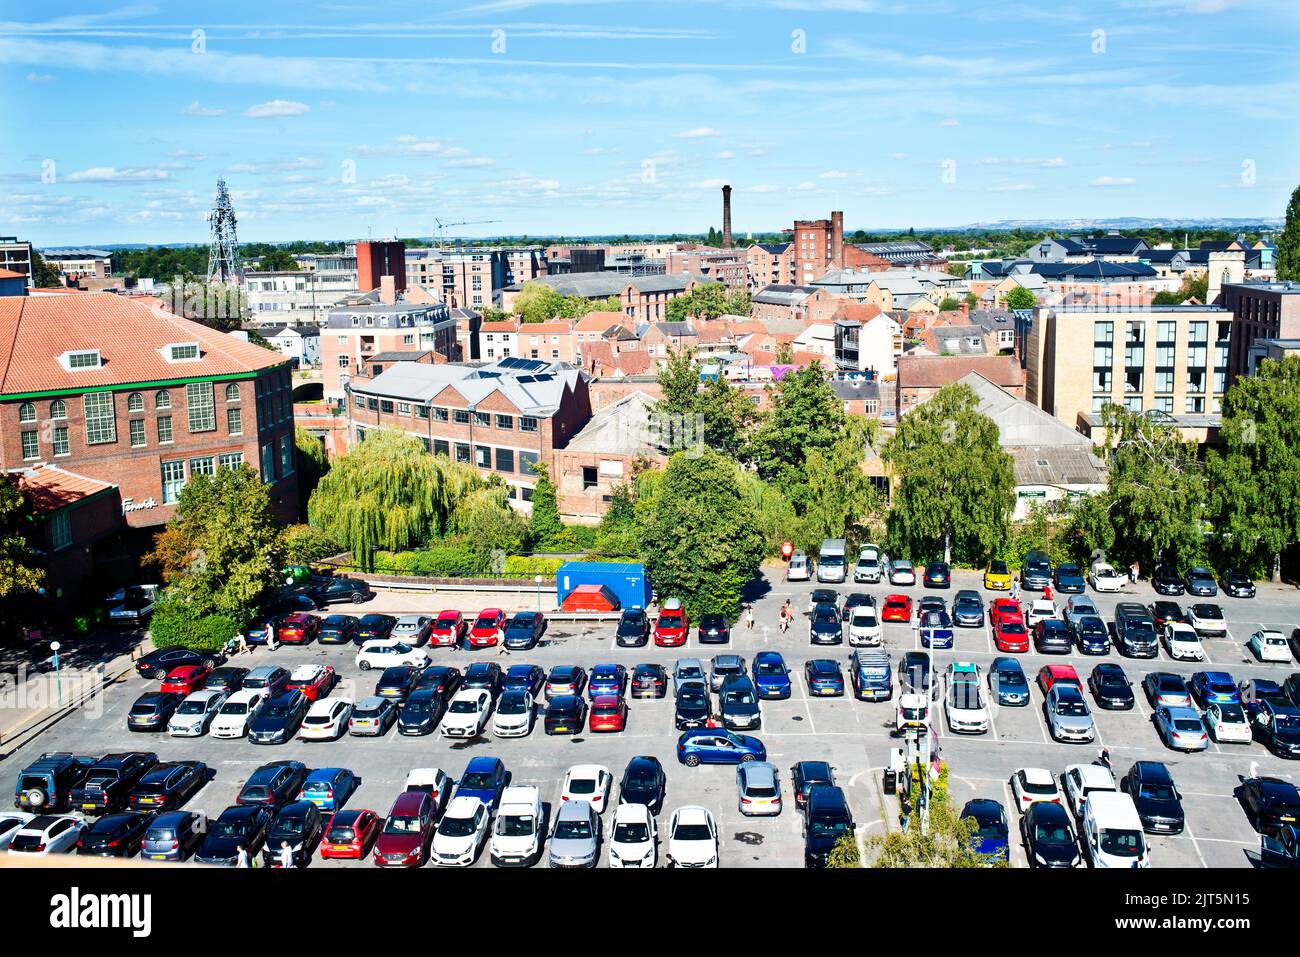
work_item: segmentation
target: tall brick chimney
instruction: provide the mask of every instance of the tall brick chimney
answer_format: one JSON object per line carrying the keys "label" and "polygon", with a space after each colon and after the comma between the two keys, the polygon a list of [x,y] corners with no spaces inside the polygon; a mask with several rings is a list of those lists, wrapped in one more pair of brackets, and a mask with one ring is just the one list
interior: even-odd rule
{"label": "tall brick chimney", "polygon": [[732,246],[731,211],[731,193],[732,189],[730,185],[722,185],[723,205],[723,224],[722,247],[729,250]]}
{"label": "tall brick chimney", "polygon": [[843,211],[831,211],[830,264],[832,268],[843,269],[845,261],[843,243]]}

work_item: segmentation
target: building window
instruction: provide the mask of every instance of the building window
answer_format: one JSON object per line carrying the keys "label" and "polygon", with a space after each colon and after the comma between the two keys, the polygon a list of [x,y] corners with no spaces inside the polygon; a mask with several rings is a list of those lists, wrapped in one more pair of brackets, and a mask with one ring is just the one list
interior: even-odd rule
{"label": "building window", "polygon": [[116,442],[116,430],[114,397],[111,392],[87,393],[83,398],[85,417],[86,439],[88,445],[103,444]]}
{"label": "building window", "polygon": [[203,475],[210,476],[215,474],[215,461],[213,457],[198,457],[190,459],[190,476]]}
{"label": "building window", "polygon": [[50,535],[52,550],[57,551],[67,547],[72,544],[72,535],[70,513],[65,508],[53,513],[49,521]]}
{"label": "building window", "polygon": [[231,383],[226,386],[225,391],[225,401],[229,403],[240,402],[241,396],[239,385],[235,383]]}
{"label": "building window", "polygon": [[514,451],[507,448],[497,448],[495,451],[495,465],[496,471],[501,472],[514,473]]}
{"label": "building window", "polygon": [[409,416],[411,413],[411,403],[399,402],[397,404],[397,413],[400,415]]}
{"label": "building window", "polygon": [[470,446],[464,443],[455,443],[455,460],[459,463],[467,464],[471,461]]}
{"label": "building window", "polygon": [[69,429],[65,426],[58,426],[53,429],[53,449],[55,456],[65,456],[70,454],[69,435]]}
{"label": "building window", "polygon": [[379,403],[381,413],[392,414],[394,410],[394,404],[392,400],[383,399]]}
{"label": "building window", "polygon": [[97,369],[102,365],[99,350],[92,351],[73,352],[66,355],[69,370],[76,370],[92,368]]}
{"label": "building window", "polygon": [[438,455],[449,456],[450,448],[448,441],[439,439],[433,441],[433,454]]}
{"label": "building window", "polygon": [[21,442],[22,456],[24,460],[39,459],[39,435],[37,431],[32,430],[30,431],[25,431],[21,433]]}
{"label": "building window", "polygon": [[228,434],[233,435],[238,435],[242,434],[242,410],[239,408],[230,408],[226,409],[227,429]]}
{"label": "building window", "polygon": [[513,430],[514,426],[514,420],[512,415],[504,415],[498,414],[496,417],[496,428],[504,430]]}
{"label": "building window", "polygon": [[172,418],[169,416],[159,416],[157,420],[157,426],[158,440],[160,444],[167,444],[173,442]]}
{"label": "building window", "polygon": [[234,452],[220,454],[219,461],[220,467],[228,469],[235,470],[242,466],[244,459],[242,452]]}
{"label": "building window", "polygon": [[146,446],[145,423],[144,419],[132,419],[129,423],[129,438],[131,447],[136,448]]}
{"label": "building window", "polygon": [[185,483],[185,467],[183,461],[167,461],[161,463],[162,485],[162,498],[163,504],[172,504],[178,501],[181,490]]}
{"label": "building window", "polygon": [[[261,479],[265,483],[273,483],[275,479],[275,452],[273,444],[269,443],[261,446],[260,453]],[[364,434],[358,429],[358,441],[364,441]]]}
{"label": "building window", "polygon": [[535,466],[539,458],[538,453],[522,451],[518,453],[519,465],[519,474],[529,476],[537,474]]}
{"label": "building window", "polygon": [[484,446],[475,446],[475,463],[477,467],[484,469],[491,469],[492,465],[491,448]]}
{"label": "building window", "polygon": [[538,421],[536,417],[521,416],[519,423],[520,431],[534,433],[538,431]]}
{"label": "building window", "polygon": [[200,382],[186,384],[187,414],[188,426],[190,433],[216,431],[214,391],[212,382]]}
{"label": "building window", "polygon": [[49,412],[49,418],[56,420],[63,420],[67,418],[66,405],[62,399],[55,399],[50,403]]}
{"label": "building window", "polygon": [[436,422],[447,422],[449,419],[449,412],[447,408],[435,407],[431,409],[432,415],[432,420]]}
{"label": "building window", "polygon": [[138,393],[131,393],[128,397],[128,412],[132,413],[137,412],[142,412],[144,409],[144,400],[142,394]]}
{"label": "building window", "polygon": [[171,399],[169,391],[164,390],[156,393],[155,400],[155,407],[158,409],[171,409]]}
{"label": "building window", "polygon": [[598,483],[598,471],[596,467],[583,467],[582,472],[582,487],[584,491],[597,487]]}
{"label": "building window", "polygon": [[19,407],[19,413],[18,418],[20,423],[33,423],[37,421],[36,409],[33,403],[29,402],[24,402]]}
{"label": "building window", "polygon": [[286,434],[280,437],[280,450],[281,476],[287,476],[293,474],[294,470],[294,462],[293,443],[291,435]]}
{"label": "building window", "polygon": [[345,370],[350,368],[350,357],[346,355],[340,355],[338,358],[338,367]]}
{"label": "building window", "polygon": [[190,344],[173,344],[168,347],[170,351],[170,361],[183,361],[197,359],[200,355],[198,343]]}
{"label": "building window", "polygon": [[469,412],[466,410],[456,409],[453,417],[455,424],[469,424]]}
{"label": "building window", "polygon": [[474,416],[475,426],[486,428],[490,426],[491,422],[491,418],[489,413],[475,411]]}

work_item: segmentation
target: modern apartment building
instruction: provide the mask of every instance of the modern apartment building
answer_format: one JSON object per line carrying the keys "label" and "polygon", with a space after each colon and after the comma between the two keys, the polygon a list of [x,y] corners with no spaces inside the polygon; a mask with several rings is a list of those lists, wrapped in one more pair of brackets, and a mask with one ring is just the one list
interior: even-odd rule
{"label": "modern apartment building", "polygon": [[1222,287],[1220,304],[1233,315],[1233,334],[1229,358],[1229,382],[1241,375],[1250,374],[1253,368],[1252,353],[1259,351],[1258,344],[1261,340],[1288,340],[1300,338],[1300,282],[1292,281],[1229,283]]}
{"label": "modern apartment building", "polygon": [[399,351],[433,350],[449,361],[460,359],[457,335],[457,321],[443,302],[413,302],[405,299],[389,301],[367,297],[365,301],[343,304],[329,313],[319,336],[324,396],[326,400],[343,401],[347,379],[362,362],[379,353]]}
{"label": "modern apartment building", "polygon": [[414,248],[406,251],[406,267],[408,282],[413,286],[421,286],[438,296],[451,308],[468,308],[480,311],[497,305],[501,298],[500,291],[507,286],[533,280],[548,273],[543,247],[471,247],[466,249]]}

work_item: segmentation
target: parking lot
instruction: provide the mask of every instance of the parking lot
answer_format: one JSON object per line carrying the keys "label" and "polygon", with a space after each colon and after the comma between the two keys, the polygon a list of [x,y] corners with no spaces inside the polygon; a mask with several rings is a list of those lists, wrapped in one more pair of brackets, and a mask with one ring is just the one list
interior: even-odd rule
{"label": "parking lot", "polygon": [[[162,760],[193,759],[205,761],[216,774],[187,806],[214,816],[231,803],[254,767],[292,757],[312,767],[348,767],[362,779],[347,805],[386,813],[411,767],[440,767],[455,779],[473,755],[501,757],[516,784],[535,784],[553,808],[570,765],[604,764],[617,780],[633,755],[657,755],[669,778],[660,837],[674,808],[694,803],[710,808],[719,823],[721,867],[803,866],[803,831],[789,791],[789,767],[800,760],[828,760],[847,795],[862,838],[896,825],[897,805],[881,801],[880,776],[898,740],[890,736],[896,700],[872,704],[852,698],[809,698],[802,671],[808,658],[835,658],[847,664],[850,647],[810,646],[805,613],[814,583],[787,583],[776,567],[758,590],[753,631],[734,623],[730,645],[700,645],[693,627],[686,647],[618,648],[612,622],[595,626],[553,622],[536,649],[499,656],[498,650],[429,649],[434,663],[464,668],[473,661],[575,665],[660,663],[671,672],[675,659],[735,652],[749,661],[761,650],[780,651],[791,669],[794,686],[790,700],[763,702],[760,737],[782,777],[786,807],[778,818],[751,818],[739,814],[733,766],[684,767],[676,761],[672,698],[630,699],[627,729],[617,734],[583,733],[571,738],[545,736],[540,725],[526,738],[450,741],[438,735],[404,737],[394,728],[382,739],[345,737],[336,742],[257,746],[245,740],[189,739],[127,732],[126,714],[137,695],[158,685],[132,674],[107,692],[99,717],[72,715],[9,757],[0,770],[0,782],[11,794],[21,768],[45,750],[99,755],[121,750],[154,750]],[[1047,730],[1036,685],[1028,708],[1007,708],[988,701],[993,722],[987,735],[960,736],[950,733],[939,706],[934,711],[942,759],[949,765],[953,801],[992,797],[1010,809],[1013,865],[1025,865],[1007,779],[1019,767],[1044,767],[1058,776],[1068,764],[1092,762],[1106,746],[1117,777],[1139,758],[1166,762],[1183,796],[1188,828],[1177,837],[1149,836],[1154,867],[1245,867],[1260,841],[1232,793],[1241,778],[1262,773],[1297,781],[1295,764],[1272,756],[1260,745],[1218,745],[1194,755],[1165,750],[1150,723],[1150,708],[1140,694],[1132,712],[1093,710],[1099,741],[1077,745],[1054,743]],[[1206,663],[1153,660],[1128,660],[1111,651],[1106,657],[1017,655],[1031,683],[1042,664],[1070,661],[1084,679],[1098,661],[1120,662],[1136,688],[1147,671],[1225,670],[1238,681],[1252,677],[1285,678],[1297,665],[1259,664],[1244,646],[1258,626],[1289,633],[1300,621],[1300,605],[1291,587],[1261,585],[1256,599],[1217,598],[1230,625],[1227,637],[1205,640]],[[289,668],[308,661],[332,664],[347,684],[333,694],[359,698],[368,695],[380,671],[360,672],[354,664],[355,646],[311,646],[256,650],[230,662],[246,668],[272,662]],[[954,649],[933,652],[936,673],[953,660],[972,660],[984,670],[997,654],[988,627],[955,630]],[[836,588],[843,595],[862,590],[880,600],[891,591],[950,598],[960,588],[978,587],[978,574],[955,572],[952,590],[844,584]],[[883,644],[895,666],[903,651],[920,647],[910,624],[886,623]],[[1118,600],[1152,601],[1157,597],[1144,582],[1119,596],[1089,594],[1108,621]],[[366,605],[340,607],[340,613],[408,612],[410,601],[390,602],[383,593]],[[788,596],[800,616],[785,635],[777,629],[780,605]],[[457,606],[457,598],[433,596],[425,613]],[[459,609],[472,619],[479,606],[460,600]],[[316,859],[313,866],[359,866]],[[475,866],[490,867],[486,852]]]}

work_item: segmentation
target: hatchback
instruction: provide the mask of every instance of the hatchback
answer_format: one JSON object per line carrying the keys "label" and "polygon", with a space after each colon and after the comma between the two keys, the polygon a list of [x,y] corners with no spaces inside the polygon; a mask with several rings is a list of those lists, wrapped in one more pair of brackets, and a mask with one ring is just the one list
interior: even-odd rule
{"label": "hatchback", "polygon": [[742,764],[737,768],[738,809],[744,816],[775,816],[781,814],[782,802],[778,772],[775,766],[765,761],[755,761]]}

